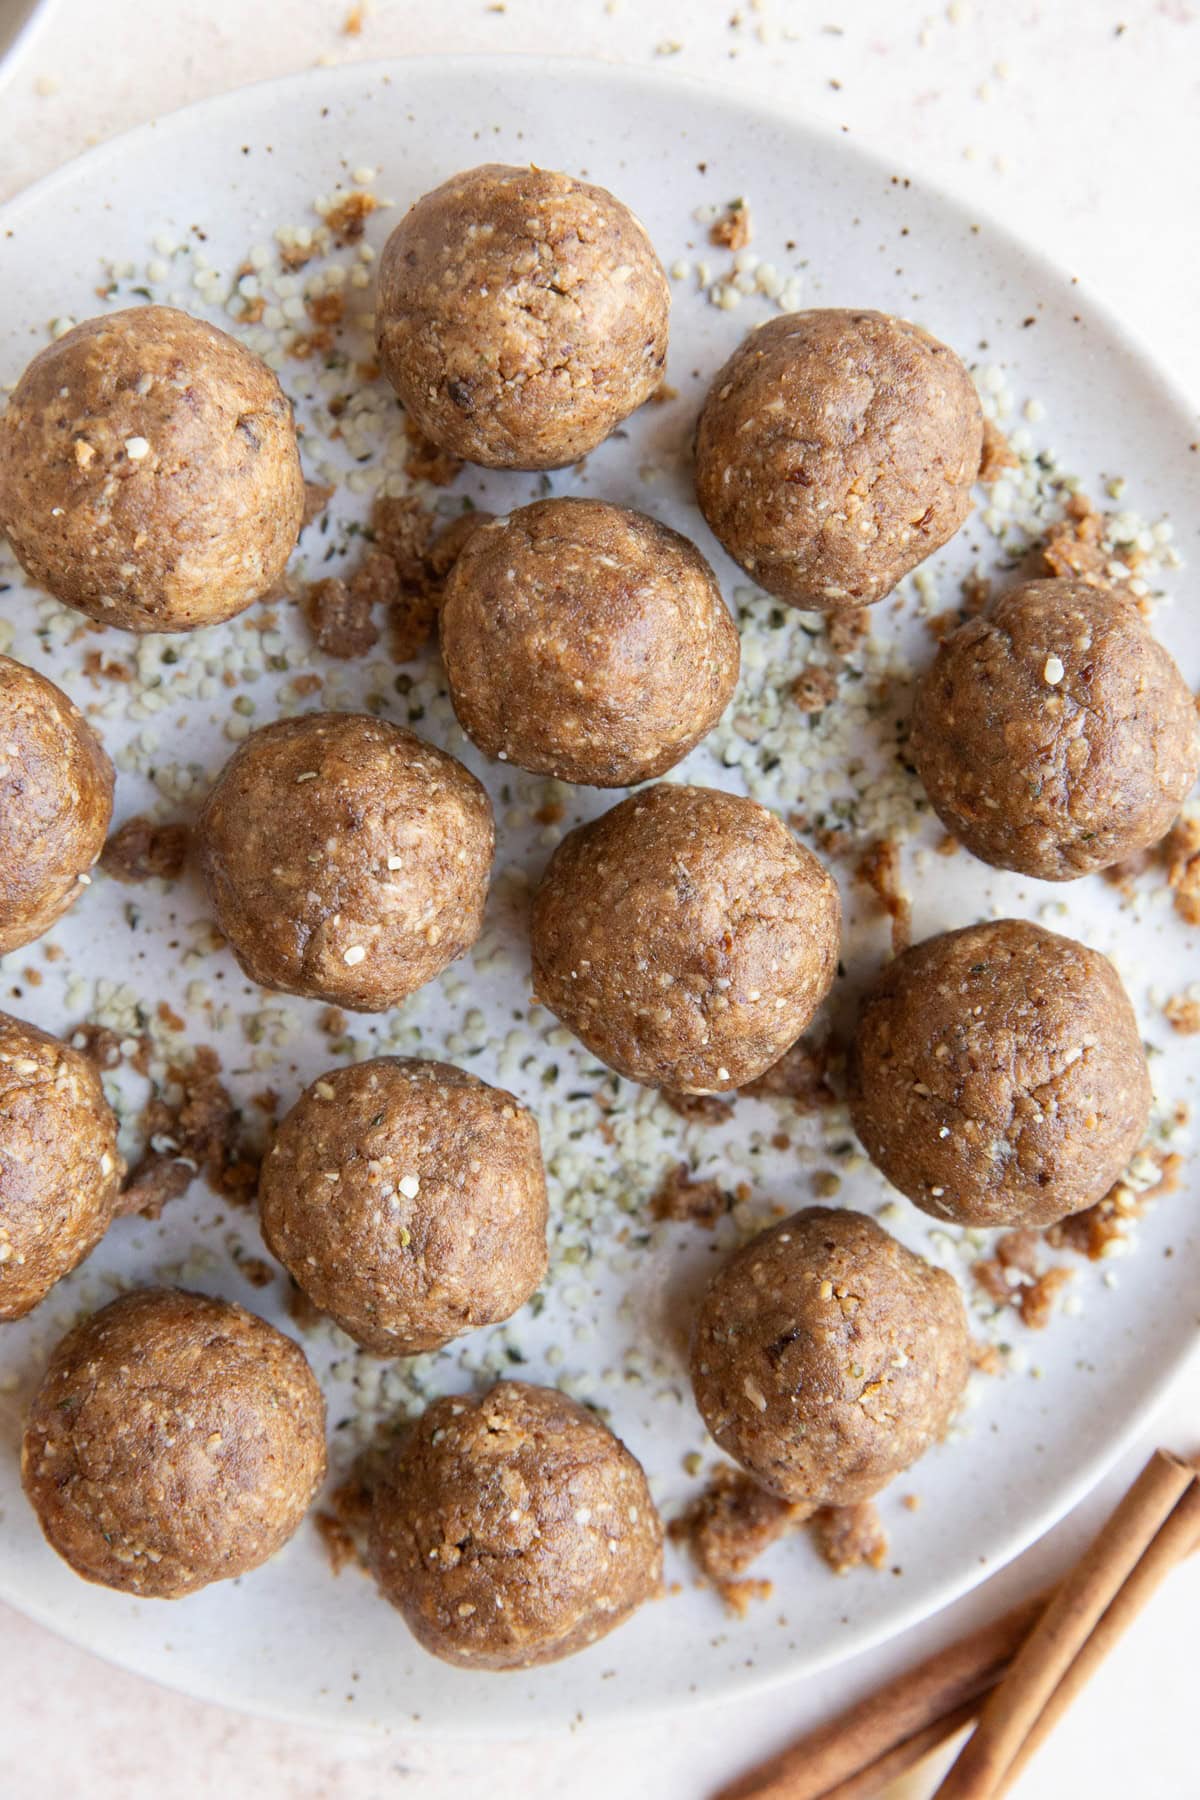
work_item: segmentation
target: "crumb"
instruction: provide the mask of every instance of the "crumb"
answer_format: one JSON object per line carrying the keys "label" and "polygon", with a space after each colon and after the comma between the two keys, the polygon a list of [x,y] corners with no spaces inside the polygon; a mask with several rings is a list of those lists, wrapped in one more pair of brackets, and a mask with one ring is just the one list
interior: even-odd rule
{"label": "crumb", "polygon": [[789,697],[802,713],[809,714],[821,713],[836,697],[838,688],[837,676],[830,669],[812,666],[806,669],[791,682],[788,689]]}
{"label": "crumb", "polygon": [[157,1218],[166,1202],[184,1193],[196,1175],[202,1173],[215,1191],[237,1204],[248,1204],[257,1188],[259,1157],[249,1144],[232,1099],[220,1079],[220,1060],[209,1046],[197,1046],[189,1062],[169,1066],[165,1088],[153,1094],[143,1112],[141,1123],[147,1150],[129,1176],[123,1193],[122,1210]]}
{"label": "crumb", "polygon": [[660,1097],[670,1108],[687,1122],[716,1125],[726,1122],[734,1113],[734,1101],[717,1093],[699,1095],[679,1093],[671,1090],[660,1090]]}
{"label": "crumb", "polygon": [[1125,1181],[1118,1181],[1104,1198],[1091,1207],[1071,1215],[1046,1229],[1043,1235],[1051,1248],[1068,1250],[1094,1261],[1106,1257],[1109,1243],[1124,1236],[1127,1223],[1142,1216],[1153,1198],[1173,1194],[1181,1186],[1185,1164],[1182,1154],[1148,1146],[1138,1152],[1137,1160],[1144,1158],[1157,1170],[1159,1180],[1137,1192]]}
{"label": "crumb", "polygon": [[714,1469],[705,1487],[681,1514],[667,1526],[670,1540],[686,1546],[703,1574],[718,1585],[737,1579],[773,1543],[803,1521],[808,1509],[773,1496],[729,1463],[720,1463]]}
{"label": "crumb", "polygon": [[935,848],[935,853],[943,857],[949,857],[955,855],[961,847],[959,840],[949,833],[943,833],[939,838]]}
{"label": "crumb", "polygon": [[1003,1370],[1003,1358],[995,1345],[973,1338],[968,1341],[968,1356],[972,1369],[984,1375],[993,1376],[999,1375]]}
{"label": "crumb", "polygon": [[1163,842],[1167,885],[1174,892],[1174,909],[1189,924],[1200,925],[1200,813],[1182,816]]}
{"label": "crumb", "polygon": [[347,15],[342,26],[342,35],[357,36],[362,33],[365,21],[365,7],[359,4],[353,6]]}
{"label": "crumb", "polygon": [[1019,460],[1009,445],[1005,436],[992,421],[985,419],[981,463],[977,479],[983,485],[990,485],[997,481],[1005,470],[1019,467]]}
{"label": "crumb", "polygon": [[120,1034],[108,1027],[88,1021],[74,1028],[67,1036],[70,1046],[88,1058],[102,1070],[113,1070],[120,1066],[124,1059],[121,1048],[122,1038]]}
{"label": "crumb", "polygon": [[830,1568],[838,1575],[865,1564],[877,1569],[883,1568],[888,1552],[888,1540],[873,1502],[865,1501],[847,1506],[828,1506],[818,1508],[808,1521],[817,1549]]}
{"label": "crumb", "polygon": [[711,1230],[730,1207],[730,1196],[715,1179],[693,1180],[689,1164],[682,1162],[673,1167],[663,1179],[650,1201],[651,1214],[657,1220],[688,1221]]}
{"label": "crumb", "polygon": [[234,1259],[239,1272],[255,1289],[262,1289],[271,1284],[275,1278],[277,1270],[262,1257],[242,1255]]}
{"label": "crumb", "polygon": [[349,1022],[346,1014],[338,1007],[325,1007],[318,1016],[317,1022],[320,1032],[332,1038],[341,1038],[346,1034]]}
{"label": "crumb", "polygon": [[97,683],[101,679],[125,683],[132,681],[133,673],[129,665],[112,657],[108,651],[92,650],[85,655],[83,666],[84,673]]}
{"label": "crumb", "polygon": [[747,1578],[733,1581],[721,1582],[716,1584],[722,1599],[730,1613],[738,1619],[747,1618],[751,1604],[771,1599],[774,1589],[772,1581],[756,1578]]}
{"label": "crumb", "polygon": [[[1107,539],[1108,520],[1084,494],[1074,492],[1067,500],[1062,519],[1049,528],[1040,550],[1043,575],[1078,579],[1090,586],[1125,596],[1143,612],[1142,598],[1132,590],[1126,577],[1114,578],[1109,569],[1115,555]],[[1121,561],[1134,571],[1138,559],[1136,553],[1122,550]]]}
{"label": "crumb", "polygon": [[346,1566],[363,1566],[354,1537],[333,1514],[325,1511],[317,1511],[312,1518],[327,1556],[332,1573],[337,1577]]}
{"label": "crumb", "polygon": [[303,603],[303,610],[317,646],[324,653],[340,660],[348,660],[365,655],[378,642],[379,631],[371,615],[372,603],[369,593],[335,576],[318,581],[309,587]]}
{"label": "crumb", "polygon": [[922,1503],[919,1495],[915,1493],[908,1493],[902,1497],[902,1503],[905,1509],[911,1513],[917,1512],[920,1508]]}
{"label": "crumb", "polygon": [[750,211],[744,200],[739,198],[730,203],[725,212],[712,223],[709,232],[709,241],[715,246],[728,249],[735,252],[750,245],[753,235],[753,225]]}
{"label": "crumb", "polygon": [[314,522],[326,509],[336,490],[331,486],[305,480],[304,485],[304,505],[301,529]]}
{"label": "crumb", "polygon": [[911,944],[912,917],[910,896],[902,888],[899,844],[890,836],[876,841],[862,853],[855,870],[855,879],[875,892],[884,911],[892,921],[892,953],[898,955]]}
{"label": "crumb", "polygon": [[827,1079],[830,1056],[830,1046],[815,1047],[800,1039],[774,1064],[755,1080],[740,1090],[743,1095],[756,1098],[775,1097],[789,1099],[800,1114],[823,1110],[836,1104],[836,1097]]}
{"label": "crumb", "polygon": [[425,481],[440,487],[448,486],[454,481],[464,465],[461,459],[442,449],[424,434],[411,418],[406,417],[404,429],[411,448],[405,464],[405,471],[411,479]]}
{"label": "crumb", "polygon": [[824,627],[829,648],[836,655],[844,658],[850,656],[869,637],[871,630],[871,621],[867,614],[867,608],[825,615]]}
{"label": "crumb", "polygon": [[134,815],[109,837],[100,856],[100,868],[119,882],[131,884],[153,879],[174,880],[182,873],[188,854],[190,833],[185,823],[160,824],[142,815]]}
{"label": "crumb", "polygon": [[291,1320],[303,1331],[313,1330],[323,1322],[326,1316],[314,1304],[303,1290],[292,1279],[290,1283],[286,1301],[286,1309]]}
{"label": "crumb", "polygon": [[378,208],[380,203],[372,194],[359,190],[344,194],[325,215],[325,221],[340,246],[357,242],[363,237],[367,218]]}
{"label": "crumb", "polygon": [[654,406],[666,405],[679,397],[679,390],[663,379],[650,396],[647,404]]}
{"label": "crumb", "polygon": [[1182,1035],[1194,1035],[1200,1032],[1200,999],[1190,998],[1184,992],[1170,997],[1163,1006],[1163,1011],[1173,1030]]}
{"label": "crumb", "polygon": [[463,513],[442,528],[430,543],[425,559],[428,570],[435,580],[443,582],[469,538],[482,526],[493,521],[494,514],[480,509],[473,509]]}
{"label": "crumb", "polygon": [[1016,1305],[1024,1324],[1032,1329],[1045,1329],[1052,1317],[1057,1296],[1061,1289],[1073,1279],[1073,1271],[1058,1265],[1047,1270],[1029,1284],[1017,1289]]}

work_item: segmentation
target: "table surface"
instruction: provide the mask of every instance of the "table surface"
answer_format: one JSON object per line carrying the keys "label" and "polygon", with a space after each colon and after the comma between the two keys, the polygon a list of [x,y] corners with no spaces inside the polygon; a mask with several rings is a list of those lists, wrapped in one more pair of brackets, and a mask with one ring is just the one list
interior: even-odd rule
{"label": "table surface", "polygon": [[[355,8],[346,0],[167,0],[148,34],[145,0],[55,0],[0,79],[0,199],[107,136],[193,100],[267,76],[360,58],[443,52],[561,52],[663,67],[786,99],[807,117],[851,134],[1011,225],[1102,294],[1200,400],[1200,254],[1193,223],[1200,214],[1200,7],[1189,0],[1030,0],[928,7],[901,0],[506,0],[442,0],[431,9],[389,0]],[[191,1701],[106,1666],[0,1606],[0,1678],[6,1698],[0,1797],[193,1800],[223,1792],[272,1800],[366,1800],[395,1791],[418,1800],[487,1794],[490,1800],[698,1799],[759,1756],[1042,1581],[1070,1558],[1158,1441],[1186,1452],[1200,1447],[1200,1358],[1143,1437],[1083,1510],[983,1589],[903,1639],[820,1678],[648,1727],[501,1743],[361,1739],[276,1725]],[[1200,1797],[1194,1742],[1194,1616],[1200,1604],[1200,1565],[1174,1577],[1015,1791],[1019,1800]],[[929,1792],[929,1776],[905,1788],[905,1800]],[[362,16],[358,33],[344,29],[353,10]]]}

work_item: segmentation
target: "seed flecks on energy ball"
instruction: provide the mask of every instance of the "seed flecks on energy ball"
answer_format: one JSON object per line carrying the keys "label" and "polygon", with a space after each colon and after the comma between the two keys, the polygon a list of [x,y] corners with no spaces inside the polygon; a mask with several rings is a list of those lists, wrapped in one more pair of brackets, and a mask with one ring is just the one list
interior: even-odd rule
{"label": "seed flecks on energy ball", "polygon": [[708,392],[697,428],[695,480],[700,509],[725,550],[768,592],[803,609],[841,611],[869,605],[885,597],[901,578],[952,537],[967,517],[982,455],[983,417],[971,376],[954,352],[917,326],[875,311],[821,309],[776,318],[749,335],[717,374]]}
{"label": "seed flecks on energy ball", "polygon": [[709,565],[687,539],[645,515],[595,500],[565,498],[540,501],[473,533],[452,569],[440,617],[441,642],[452,701],[463,727],[484,752],[536,773],[598,786],[630,786],[664,773],[686,755],[716,723],[733,693],[739,669],[738,633]]}
{"label": "seed flecks on energy ball", "polygon": [[547,1271],[547,1201],[537,1122],[512,1095],[443,1062],[385,1057],[329,1072],[311,1085],[282,1122],[260,1178],[259,1203],[265,1240],[310,1300],[357,1341],[380,1356],[412,1355],[437,1348],[466,1331],[508,1318],[527,1300]]}
{"label": "seed flecks on energy ball", "polygon": [[591,1411],[552,1388],[503,1381],[482,1396],[450,1396],[434,1402],[400,1439],[373,1497],[369,1558],[380,1588],[427,1651],[459,1666],[495,1671],[530,1668],[576,1653],[610,1632],[660,1589],[663,1531],[641,1464]]}
{"label": "seed flecks on energy ball", "polygon": [[863,999],[852,1053],[850,1114],[865,1149],[890,1182],[932,1216],[972,1226],[1045,1227],[1100,1200],[1119,1177],[1143,1136],[1152,1100],[1146,1059],[1133,1009],[1112,963],[1091,948],[1023,920],[999,920],[949,932],[915,945],[885,967]]}
{"label": "seed flecks on energy ball", "polygon": [[849,1505],[869,1498],[943,1436],[964,1390],[969,1370],[969,1337],[962,1298],[953,1276],[916,1256],[864,1214],[813,1207],[797,1213],[743,1245],[719,1270],[703,1296],[692,1336],[691,1369],[696,1402],[712,1435],[762,1486],[788,1501],[813,1505]]}
{"label": "seed flecks on energy ball", "polygon": [[201,870],[221,928],[245,972],[264,986],[367,1012],[386,1010],[430,980],[475,942],[481,928],[494,844],[491,805],[483,788],[456,759],[401,727],[364,714],[320,713],[276,721],[252,734],[226,764],[200,814],[197,836]]}
{"label": "seed flecks on energy ball", "polygon": [[949,831],[975,855],[994,866],[1046,880],[1072,880],[1122,861],[1160,841],[1168,831],[1200,770],[1200,735],[1194,699],[1175,663],[1128,600],[1073,579],[1026,582],[1002,597],[987,614],[967,622],[949,636],[917,689],[909,751],[934,808]]}
{"label": "seed flecks on energy ball", "polygon": [[90,1060],[46,1032],[0,1012],[0,1322],[22,1317],[93,1250],[107,1229],[117,1209],[125,1165],[117,1146],[118,1121],[105,1097],[98,1072]]}
{"label": "seed flecks on energy ball", "polygon": [[841,913],[837,888],[825,869],[772,812],[741,796],[704,788],[661,784],[631,796],[598,819],[569,833],[553,856],[534,898],[530,924],[535,994],[607,1065],[631,1079],[683,1093],[737,1089],[760,1075],[798,1039],[828,991],[836,974]]}
{"label": "seed flecks on energy ball", "polygon": [[144,1289],[125,1294],[75,1327],[57,1346],[30,1410],[22,1450],[22,1483],[50,1545],[84,1579],[146,1598],[176,1598],[257,1568],[293,1535],[326,1472],[325,1407],[320,1390],[300,1347],[265,1321],[235,1304],[176,1289]]}
{"label": "seed flecks on energy ball", "polygon": [[45,348],[25,370],[0,421],[0,524],[31,581],[101,623],[136,632],[174,632],[217,623],[242,611],[275,585],[297,540],[304,511],[304,488],[290,403],[267,364],[219,329],[172,308],[147,305],[87,320]]}
{"label": "seed flecks on energy ball", "polygon": [[459,174],[417,201],[389,238],[380,260],[376,331],[380,364],[412,417],[435,444],[461,458],[490,467],[534,470],[565,466],[592,451],[659,386],[666,358],[670,295],[665,274],[641,222],[608,191],[554,171],[489,164]]}
{"label": "seed flecks on energy ball", "polygon": [[115,770],[95,733],[68,696],[40,673],[0,655],[0,956],[41,937],[82,893],[88,873],[102,852],[112,812]]}

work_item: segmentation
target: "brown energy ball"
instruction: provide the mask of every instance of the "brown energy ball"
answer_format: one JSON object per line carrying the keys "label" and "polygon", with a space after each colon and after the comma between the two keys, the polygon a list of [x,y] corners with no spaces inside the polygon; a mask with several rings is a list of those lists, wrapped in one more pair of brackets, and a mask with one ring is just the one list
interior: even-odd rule
{"label": "brown energy ball", "polygon": [[732,695],[739,669],[739,637],[710,567],[687,539],[644,515],[595,500],[566,498],[540,501],[474,533],[453,567],[440,616],[442,650],[454,708],[465,730],[485,753],[539,774],[596,786],[630,786],[666,772],[713,728]]}
{"label": "brown energy ball", "polygon": [[962,1298],[953,1277],[906,1249],[866,1215],[812,1206],[801,1211],[743,1245],[716,1274],[703,1298],[693,1333],[691,1371],[697,1405],[713,1438],[766,1489],[792,1502],[847,1506],[870,1497],[944,1435],[969,1373],[969,1337]]}
{"label": "brown energy ball", "polygon": [[686,1093],[738,1088],[763,1073],[801,1035],[837,972],[841,907],[835,883],[822,866],[771,812],[744,797],[715,790],[663,784],[631,796],[598,819],[569,833],[554,854],[534,898],[531,921],[534,988],[539,998],[607,1065],[632,1079]]}
{"label": "brown energy ball", "polygon": [[245,972],[261,985],[361,1011],[385,1011],[430,980],[475,942],[481,927],[494,844],[492,812],[485,790],[459,762],[402,727],[361,714],[318,713],[274,722],[250,735],[226,765],[199,815],[198,840],[201,870],[220,926]]}
{"label": "brown energy ball", "polygon": [[381,256],[376,313],[379,359],[408,412],[435,443],[457,456],[488,467],[543,470],[574,462],[600,444],[623,419],[649,398],[661,381],[667,350],[669,291],[665,275],[644,228],[629,210],[605,190],[554,171],[489,164],[456,175],[416,203],[393,232]]}
{"label": "brown energy ball", "polygon": [[496,1670],[528,1668],[569,1656],[607,1634],[657,1591],[661,1580],[662,1528],[640,1463],[594,1414],[555,1390],[519,1382],[501,1382],[483,1396],[446,1397],[432,1404],[401,1439],[373,1499],[369,1544],[370,1564],[386,1598],[399,1609],[425,1650],[460,1666]]}
{"label": "brown energy ball", "polygon": [[87,320],[44,349],[21,376],[0,424],[0,524],[31,581],[102,623],[131,631],[181,631],[227,619],[267,592],[282,573],[303,521],[304,489],[290,404],[268,366],[225,333],[172,307],[143,306]]}
{"label": "brown energy ball", "polygon": [[329,1072],[310,1086],[283,1121],[261,1173],[259,1200],[264,1238],[308,1298],[358,1342],[381,1356],[407,1356],[437,1348],[463,1332],[508,1318],[528,1299],[546,1272],[546,1189],[536,1120],[513,1096],[445,1063],[386,1057]]}
{"label": "brown energy ball", "polygon": [[896,1187],[933,1216],[973,1226],[1045,1226],[1100,1200],[1124,1169],[1145,1131],[1151,1097],[1146,1061],[1133,1009],[1112,964],[1093,949],[1024,921],[1003,919],[947,933],[915,945],[885,967],[862,1002],[853,1056],[852,1121],[870,1157]]}
{"label": "brown energy ball", "polygon": [[982,411],[969,374],[954,352],[914,324],[873,311],[820,309],[773,319],[749,335],[715,377],[700,417],[696,445],[695,488],[704,517],[729,554],[767,591],[798,607],[834,611],[864,607],[885,597],[903,576],[953,536],[968,515],[982,454]]}
{"label": "brown energy ball", "polygon": [[80,711],[57,686],[36,671],[0,655],[0,956],[37,939],[69,908],[87,883],[83,879],[102,852],[112,812],[114,773],[110,760]]}
{"label": "brown energy ball", "polygon": [[118,1122],[106,1099],[95,1064],[56,1038],[19,1019],[0,1012],[0,1322],[20,1318],[39,1303],[55,1283],[79,1264],[101,1240],[117,1208],[125,1164],[117,1149]]}
{"label": "brown energy ball", "polygon": [[50,1545],[83,1579],[148,1598],[176,1598],[258,1567],[293,1535],[325,1474],[325,1406],[320,1390],[300,1347],[263,1320],[234,1304],[177,1289],[143,1289],[122,1296],[74,1328],[56,1348],[30,1411],[22,1449],[22,1483]]}
{"label": "brown energy ball", "polygon": [[1109,866],[1150,847],[1166,834],[1200,770],[1200,743],[1194,699],[1177,666],[1127,600],[1076,580],[1028,581],[1000,599],[988,615],[969,620],[946,640],[916,693],[910,751],[935,811],[952,834],[986,863],[1047,880],[1070,880]]}

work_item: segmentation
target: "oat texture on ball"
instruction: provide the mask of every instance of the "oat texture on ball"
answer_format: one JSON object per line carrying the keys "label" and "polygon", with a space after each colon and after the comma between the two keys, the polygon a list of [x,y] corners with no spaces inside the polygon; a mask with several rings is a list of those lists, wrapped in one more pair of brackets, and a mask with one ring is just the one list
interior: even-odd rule
{"label": "oat texture on ball", "polygon": [[283,1121],[263,1168],[258,1198],[265,1241],[309,1299],[358,1342],[381,1356],[411,1355],[438,1348],[463,1332],[510,1317],[530,1296],[546,1272],[547,1199],[537,1122],[512,1095],[443,1062],[385,1057],[328,1072],[311,1085]]}
{"label": "oat texture on ball", "polygon": [[0,956],[40,938],[84,891],[87,875],[103,849],[112,811],[115,776],[112,765],[92,728],[64,693],[41,674],[7,657],[0,656]]}
{"label": "oat texture on ball", "polygon": [[0,1013],[0,1322],[24,1316],[43,1299],[55,1283],[77,1266],[99,1242],[118,1208],[125,1165],[117,1146],[118,1121],[104,1094],[99,1074],[90,1060],[55,1037],[11,1015]]}
{"label": "oat texture on ball", "polygon": [[983,414],[970,375],[953,351],[916,325],[876,311],[821,309],[773,319],[749,335],[713,379],[697,427],[695,477],[698,502],[711,529],[731,556],[768,592],[803,609],[839,611],[870,605],[886,596],[902,577],[952,537],[967,517],[982,455]]}
{"label": "oat texture on ball", "polygon": [[473,534],[451,572],[440,617],[441,642],[452,701],[463,727],[485,754],[567,782],[627,787],[662,774],[685,756],[716,723],[733,693],[739,669],[738,633],[708,564],[688,539],[642,514],[598,501],[565,497],[536,502]]}
{"label": "oat texture on ball", "polygon": [[318,713],[274,722],[251,735],[226,764],[202,810],[197,831],[201,870],[219,922],[245,972],[261,985],[362,1011],[385,1011],[431,979],[473,944],[481,928],[494,845],[492,810],[484,789],[456,759],[401,727],[364,714]]}
{"label": "oat texture on ball", "polygon": [[31,581],[103,624],[137,632],[173,632],[214,624],[239,613],[275,585],[297,540],[304,509],[304,489],[290,404],[269,367],[227,334],[172,307],[145,306],[103,315],[75,327],[40,352],[19,380],[0,423],[0,524]]}
{"label": "oat texture on ball", "polygon": [[402,1435],[373,1497],[369,1560],[380,1586],[425,1649],[449,1662],[485,1671],[532,1668],[577,1652],[610,1632],[660,1589],[663,1531],[643,1470],[633,1455],[592,1412],[552,1388],[503,1381],[483,1395],[439,1399]]}
{"label": "oat texture on ball", "polygon": [[666,277],[643,226],[627,208],[604,189],[553,171],[490,164],[458,174],[416,202],[389,238],[381,257],[376,315],[379,361],[411,416],[436,444],[455,455],[488,467],[535,470],[565,466],[590,452],[654,392],[661,380],[667,352],[669,293]]}
{"label": "oat texture on ball", "polygon": [[325,1408],[319,1387],[299,1346],[258,1317],[231,1303],[175,1289],[141,1289],[122,1296],[75,1327],[57,1347],[31,1406],[22,1449],[23,1485],[51,1547],[84,1579],[146,1598],[178,1598],[216,1581],[247,1574],[276,1552],[297,1529],[325,1473]]}
{"label": "oat texture on ball", "polygon": [[1130,600],[1072,579],[1028,581],[1002,597],[987,615],[967,621],[943,643],[914,700],[910,753],[934,808],[950,832],[986,863],[1046,880],[1071,880],[1122,861],[1158,842],[1170,828],[1200,769],[1200,735],[1194,698],[1171,656],[1150,632]]}
{"label": "oat texture on ball", "polygon": [[912,947],[885,967],[862,1001],[852,1058],[852,1121],[867,1152],[895,1187],[933,1216],[972,1226],[1045,1226],[1098,1202],[1121,1174],[1144,1134],[1152,1098],[1146,1058],[1133,1009],[1113,965],[1097,951],[1024,920],[998,920],[939,935]]}
{"label": "oat texture on ball", "polygon": [[864,1214],[813,1207],[797,1213],[743,1245],[716,1273],[701,1302],[693,1333],[690,1367],[697,1404],[714,1439],[767,1490],[793,1503],[847,1505],[866,1500],[943,1436],[962,1395],[969,1370],[969,1337],[962,1297],[952,1276],[911,1252]]}
{"label": "oat texture on ball", "polygon": [[539,998],[610,1067],[634,1080],[687,1093],[737,1088],[761,1074],[799,1037],[828,991],[837,968],[841,913],[837,888],[826,870],[773,813],[744,797],[712,789],[662,784],[631,796],[598,819],[569,833],[555,852],[534,898],[531,923],[534,988]]}

